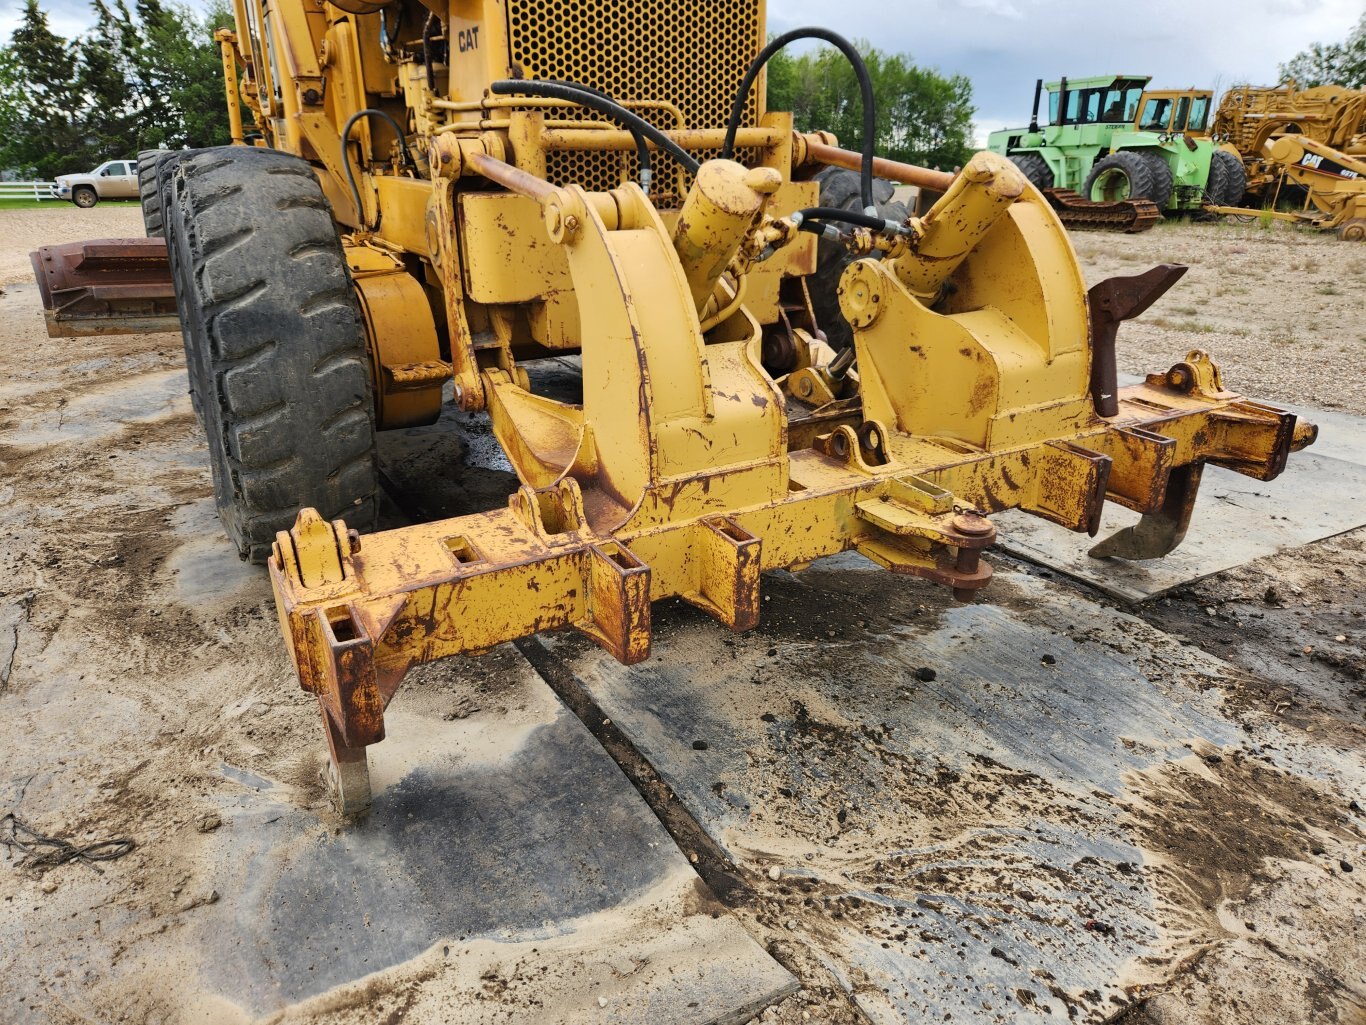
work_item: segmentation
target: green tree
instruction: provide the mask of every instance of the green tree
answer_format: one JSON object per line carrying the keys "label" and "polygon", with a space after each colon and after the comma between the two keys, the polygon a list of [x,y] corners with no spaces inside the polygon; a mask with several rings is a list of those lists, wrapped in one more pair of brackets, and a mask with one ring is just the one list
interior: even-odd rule
{"label": "green tree", "polygon": [[[947,169],[963,165],[973,151],[971,83],[963,75],[945,76],[934,70],[917,66],[909,54],[892,54],[878,50],[863,40],[855,44],[867,64],[876,102],[876,149],[880,156]],[[767,76],[768,108],[792,111],[799,131],[827,130],[835,133],[846,148],[861,149],[863,119],[860,90],[853,70],[840,51],[824,47],[794,55],[782,50],[769,62]]]}
{"label": "green tree", "polygon": [[40,9],[36,0],[25,0],[22,21],[12,34],[9,45],[0,50],[0,81],[5,86],[0,95],[0,167],[46,178],[84,166],[96,149],[81,123],[81,92],[76,80],[79,53],[74,45],[52,32],[45,12]]}
{"label": "green tree", "polygon": [[81,104],[78,114],[88,140],[97,153],[110,157],[131,156],[136,146],[137,109],[135,91],[123,45],[128,36],[129,27],[126,8],[112,10],[101,0],[93,0],[92,5],[96,15],[96,25],[79,42],[79,55],[76,82]]}
{"label": "green tree", "polygon": [[153,0],[135,0],[132,11],[125,0],[90,0],[96,23],[86,35],[69,42],[53,33],[37,0],[25,0],[24,19],[7,46],[0,46],[0,166],[45,178],[91,167],[106,159],[130,156],[142,149],[212,146],[229,142],[219,49],[212,32],[233,22],[229,8],[220,0],[201,18],[185,6]]}
{"label": "green tree", "polygon": [[1292,80],[1301,88],[1309,88],[1321,85],[1337,85],[1354,89],[1366,89],[1366,14],[1364,14],[1343,43],[1314,44],[1280,67],[1281,78]]}
{"label": "green tree", "polygon": [[[168,144],[195,148],[226,144],[230,141],[220,49],[213,36],[217,28],[233,26],[233,15],[226,3],[220,0],[199,20],[187,8],[177,7],[164,11],[148,31],[148,37],[156,51],[155,76],[163,92],[174,126]],[[140,6],[154,0],[140,0]]]}

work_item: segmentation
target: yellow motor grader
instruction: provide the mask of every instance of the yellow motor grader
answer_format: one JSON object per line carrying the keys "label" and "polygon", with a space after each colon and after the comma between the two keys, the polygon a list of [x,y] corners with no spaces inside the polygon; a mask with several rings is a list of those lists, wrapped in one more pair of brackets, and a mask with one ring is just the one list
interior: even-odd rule
{"label": "yellow motor grader", "polygon": [[[666,3],[642,0],[235,0],[236,31],[221,33],[229,111],[245,103],[255,124],[233,124],[236,146],[142,157],[148,233],[163,236],[175,309],[155,287],[100,293],[71,258],[47,260],[52,330],[78,332],[83,315],[107,331],[121,315],[178,319],[224,527],[243,556],[269,566],[282,628],[304,688],[320,699],[340,809],[359,812],[370,802],[366,747],[384,738],[384,709],[413,665],[556,628],[575,627],[627,664],[650,655],[652,602],[676,595],[738,631],[759,620],[761,573],[853,549],[891,571],[928,578],[969,601],[992,577],[980,554],[996,536],[988,514],[1016,507],[1094,536],[1107,498],[1144,514],[1137,525],[1099,543],[1097,557],[1155,559],[1181,542],[1206,462],[1270,480],[1315,433],[1290,413],[1226,390],[1217,366],[1200,350],[1135,387],[1116,387],[1116,326],[1148,307],[1184,270],[1173,265],[1087,287],[1058,215],[1006,157],[980,152],[955,176],[874,158],[872,86],[853,47],[828,30],[796,30],[767,43],[763,0]],[[376,432],[433,422],[446,389],[461,410],[485,413],[522,486],[500,510],[377,532]],[[842,49],[859,73],[866,130],[858,153],[766,106],[763,65],[780,46],[810,36]],[[579,353],[583,397],[571,402],[536,388],[535,360]],[[890,202],[889,178],[943,193],[922,217]]]}

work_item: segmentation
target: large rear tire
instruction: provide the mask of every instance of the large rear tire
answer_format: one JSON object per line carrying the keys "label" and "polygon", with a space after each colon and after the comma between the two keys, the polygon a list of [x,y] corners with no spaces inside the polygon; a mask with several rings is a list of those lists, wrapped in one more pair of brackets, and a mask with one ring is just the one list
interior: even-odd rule
{"label": "large rear tire", "polygon": [[1206,193],[1216,205],[1227,206],[1242,206],[1246,190],[1246,172],[1242,160],[1226,150],[1216,150],[1212,155],[1209,181]]}
{"label": "large rear tire", "polygon": [[162,194],[168,177],[177,159],[184,155],[186,151],[158,150],[140,151],[137,160],[139,195],[147,238],[164,237],[164,228],[162,210]]}
{"label": "large rear tire", "polygon": [[1083,186],[1083,197],[1098,202],[1115,202],[1133,199],[1152,199],[1154,187],[1151,168],[1141,153],[1125,151],[1106,156],[1095,163]]}
{"label": "large rear tire", "polygon": [[1009,156],[1009,158],[1035,187],[1041,191],[1054,186],[1054,175],[1046,160],[1040,155],[1036,153],[1024,153]]}
{"label": "large rear tire", "polygon": [[[830,345],[837,350],[848,348],[853,342],[852,332],[840,309],[838,289],[844,270],[855,258],[838,242],[822,238],[818,244],[817,270],[806,279],[818,327],[824,332]],[[863,211],[859,172],[827,167],[814,177],[820,184],[820,206],[852,211]],[[908,217],[907,205],[892,199],[896,187],[891,182],[875,178],[873,185],[873,197],[879,217],[901,223]]]}
{"label": "large rear tire", "polygon": [[1160,210],[1165,210],[1170,203],[1174,185],[1174,174],[1172,168],[1160,154],[1152,152],[1140,154],[1148,165],[1152,182],[1152,194],[1150,198]]}
{"label": "large rear tire", "polygon": [[290,528],[300,507],[314,507],[327,519],[344,518],[349,526],[365,532],[376,525],[378,484],[372,387],[361,318],[330,209],[313,170],[294,155],[259,148],[224,147],[188,153],[176,163],[163,197],[167,246],[183,331],[191,384],[208,442],[217,506],[225,529],[244,559],[265,563],[277,531]]}

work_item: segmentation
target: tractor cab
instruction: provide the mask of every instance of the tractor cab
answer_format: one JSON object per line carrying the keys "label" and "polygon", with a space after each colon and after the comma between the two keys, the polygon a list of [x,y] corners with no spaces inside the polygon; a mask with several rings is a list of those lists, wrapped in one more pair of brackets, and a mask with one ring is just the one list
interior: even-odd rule
{"label": "tractor cab", "polygon": [[1141,105],[1131,120],[1135,131],[1202,136],[1207,135],[1212,97],[1210,90],[1147,91],[1142,94]]}
{"label": "tractor cab", "polygon": [[1064,78],[1046,85],[1049,97],[1049,123],[1056,126],[1102,124],[1125,125],[1132,123],[1137,113],[1149,77],[1117,75],[1078,79]]}

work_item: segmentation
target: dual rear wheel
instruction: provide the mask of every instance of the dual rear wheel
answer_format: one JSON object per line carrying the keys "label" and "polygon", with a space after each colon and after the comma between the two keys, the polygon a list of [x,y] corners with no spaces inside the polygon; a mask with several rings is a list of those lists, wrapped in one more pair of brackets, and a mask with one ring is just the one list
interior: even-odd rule
{"label": "dual rear wheel", "polygon": [[244,559],[264,564],[277,532],[290,528],[300,507],[313,507],[326,519],[341,518],[363,533],[376,526],[378,485],[372,388],[362,320],[329,206],[312,168],[299,158],[274,150],[238,146],[174,154],[149,163],[142,196],[148,235],[164,233],[180,315],[192,398],[208,444],[216,502],[223,526]]}
{"label": "dual rear wheel", "polygon": [[[1082,189],[1083,195],[1096,202],[1116,202],[1133,199],[1151,199],[1161,210],[1169,206],[1173,185],[1173,173],[1165,160],[1153,153],[1124,151],[1101,158],[1095,163]],[[1040,190],[1055,187],[1054,173],[1045,159],[1037,153],[1021,153],[1009,157],[1031,183]]]}
{"label": "dual rear wheel", "polygon": [[1123,151],[1102,157],[1094,164],[1082,190],[1084,197],[1096,202],[1118,202],[1141,199],[1153,201],[1161,210],[1169,204],[1173,178],[1166,162],[1154,154],[1131,151]]}
{"label": "dual rear wheel", "polygon": [[[1134,199],[1151,200],[1161,211],[1171,206],[1174,184],[1173,172],[1170,164],[1156,151],[1120,151],[1103,157],[1094,164],[1082,190],[1087,198],[1100,202],[1113,202]],[[1224,149],[1212,152],[1209,173],[1204,191],[1204,202],[1221,206],[1241,206],[1246,188],[1245,170],[1241,159]]]}

